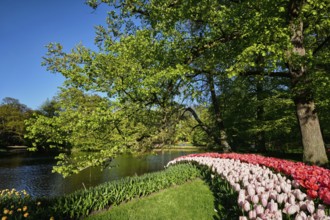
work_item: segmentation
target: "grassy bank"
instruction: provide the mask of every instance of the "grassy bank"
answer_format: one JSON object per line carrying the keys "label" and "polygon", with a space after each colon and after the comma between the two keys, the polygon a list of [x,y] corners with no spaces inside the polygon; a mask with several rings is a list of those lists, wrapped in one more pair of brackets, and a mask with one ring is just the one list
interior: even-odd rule
{"label": "grassy bank", "polygon": [[214,199],[213,194],[206,183],[200,179],[199,179],[186,183],[182,185],[173,187],[144,198],[134,200],[130,202],[113,207],[109,211],[90,216],[89,220],[124,219],[139,219],[143,220],[148,219],[213,219],[217,213],[214,210]]}
{"label": "grassy bank", "polygon": [[175,186],[180,185],[197,178],[201,176],[201,171],[195,166],[187,164],[181,164],[176,166],[172,166],[165,170],[147,174],[140,176],[128,177],[123,179],[102,184],[96,187],[85,190],[80,190],[68,195],[52,198],[32,198],[25,192],[18,192],[15,190],[8,190],[0,191],[0,219],[23,219],[21,210],[29,210],[24,214],[33,219],[48,219],[52,217],[56,219],[79,219],[89,215],[90,213],[108,208],[140,197],[144,197],[156,192]]}
{"label": "grassy bank", "polygon": [[[170,167],[165,170],[140,176],[130,177],[121,180],[109,182],[86,190],[80,190],[68,195],[52,198],[32,198],[25,192],[18,192],[14,190],[8,190],[0,191],[0,211],[0,219],[23,219],[27,217],[31,219],[82,219],[87,217],[90,219],[215,219],[230,219],[231,217],[238,218],[237,214],[238,212],[236,201],[237,195],[229,188],[228,183],[213,174],[209,168],[192,163],[190,164],[178,164]],[[100,214],[95,215],[93,214],[100,212]]]}

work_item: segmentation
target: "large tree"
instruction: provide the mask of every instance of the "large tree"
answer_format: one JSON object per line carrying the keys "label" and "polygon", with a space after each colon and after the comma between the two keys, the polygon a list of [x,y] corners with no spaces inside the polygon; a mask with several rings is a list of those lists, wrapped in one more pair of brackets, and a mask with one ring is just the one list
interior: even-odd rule
{"label": "large tree", "polygon": [[[327,72],[329,58],[328,46],[329,38],[329,26],[328,5],[321,1],[268,1],[264,0],[250,1],[227,0],[223,1],[170,1],[166,0],[152,1],[126,0],[117,1],[107,0],[89,0],[88,4],[95,8],[102,3],[108,3],[109,7],[108,27],[97,27],[96,43],[99,47],[99,51],[93,51],[80,45],[68,52],[64,50],[60,44],[50,44],[44,64],[50,71],[62,73],[66,78],[65,86],[69,89],[64,91],[60,102],[62,106],[55,117],[37,117],[31,124],[31,138],[40,135],[42,126],[46,126],[51,135],[48,142],[83,150],[100,152],[96,157],[70,158],[65,155],[61,157],[64,166],[74,170],[80,170],[86,166],[101,164],[123,149],[139,148],[148,140],[165,140],[175,129],[175,121],[189,113],[196,121],[197,127],[207,134],[211,142],[220,146],[222,150],[230,150],[224,117],[224,110],[221,102],[222,86],[227,77],[283,77],[289,79],[291,83],[289,90],[295,104],[301,133],[305,162],[325,164],[327,159],[313,99],[313,83],[321,79],[314,72]],[[211,119],[206,121],[192,108],[196,103],[210,110]],[[261,105],[255,110],[259,115],[257,120],[263,121],[263,109]],[[262,94],[263,84],[259,82],[256,86],[257,94]],[[93,93],[101,94],[104,98],[89,95]],[[90,106],[90,101],[96,105]],[[263,136],[261,130],[258,135]]]}
{"label": "large tree", "polygon": [[[312,87],[316,78],[314,72],[322,69],[327,72],[329,67],[329,43],[330,37],[329,4],[322,0],[292,0],[270,1],[263,0],[251,1],[164,1],[144,1],[130,0],[114,1],[104,0],[110,6],[116,8],[110,16],[110,31],[118,31],[113,24],[117,24],[116,19],[128,20],[142,19],[147,29],[151,29],[166,36],[172,36],[174,40],[179,37],[189,50],[185,50],[188,56],[184,63],[197,70],[195,73],[202,73],[213,77],[207,82],[212,82],[212,78],[224,73],[228,73],[232,75],[267,75],[277,77],[285,77],[291,79],[290,89],[294,102],[304,150],[304,160],[307,162],[323,164],[328,161],[320,128]],[[91,6],[96,8],[102,1],[93,0],[87,1]],[[120,10],[119,17],[115,14]]]}

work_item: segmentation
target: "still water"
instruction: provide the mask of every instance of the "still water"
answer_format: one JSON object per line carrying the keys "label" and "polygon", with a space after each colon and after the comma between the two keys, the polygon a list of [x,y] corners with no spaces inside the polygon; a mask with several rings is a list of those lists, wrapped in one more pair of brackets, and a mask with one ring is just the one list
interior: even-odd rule
{"label": "still water", "polygon": [[111,164],[112,168],[101,171],[101,168],[90,168],[86,169],[80,173],[64,178],[60,175],[56,173],[52,173],[52,166],[56,164],[56,160],[51,156],[40,155],[29,152],[0,152],[0,189],[9,189],[14,188],[18,190],[26,189],[28,193],[33,196],[55,196],[70,193],[76,190],[98,185],[105,182],[122,178],[128,176],[140,175],[148,172],[152,172],[164,169],[164,166],[171,160],[177,157],[196,152],[197,151],[183,151],[177,150],[175,151],[165,151],[143,156],[135,157],[128,155],[119,157],[113,160]]}

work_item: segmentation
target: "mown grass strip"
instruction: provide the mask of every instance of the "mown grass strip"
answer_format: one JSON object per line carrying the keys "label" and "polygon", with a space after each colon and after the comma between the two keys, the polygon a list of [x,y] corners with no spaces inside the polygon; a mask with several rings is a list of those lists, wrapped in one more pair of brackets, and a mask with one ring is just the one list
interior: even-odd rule
{"label": "mown grass strip", "polygon": [[105,220],[112,219],[117,220],[134,219],[138,220],[155,219],[211,219],[217,218],[217,214],[214,210],[214,204],[215,200],[211,191],[206,183],[200,179],[197,179],[191,182],[188,182],[182,185],[173,187],[140,199],[138,199],[113,207],[108,211],[91,216],[86,219],[93,220]]}

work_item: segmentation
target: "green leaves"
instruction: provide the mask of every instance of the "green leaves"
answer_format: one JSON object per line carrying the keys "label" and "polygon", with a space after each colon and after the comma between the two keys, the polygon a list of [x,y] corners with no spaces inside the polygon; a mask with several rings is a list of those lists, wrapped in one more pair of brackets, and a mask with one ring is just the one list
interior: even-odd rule
{"label": "green leaves", "polygon": [[[288,108],[293,103],[288,101],[289,84],[267,79],[261,82],[270,94],[260,103],[249,97],[251,87],[245,85],[240,76],[254,73],[265,78],[272,73],[287,72],[302,66],[311,74],[327,67],[329,56],[327,48],[330,27],[329,16],[329,5],[320,0],[309,0],[301,4],[297,16],[293,19],[288,0],[272,1],[261,0],[236,2],[232,1],[169,1],[165,0],[155,1],[123,0],[118,1],[102,0],[93,0],[85,2],[94,8],[103,3],[110,6],[106,27],[96,27],[96,41],[100,51],[93,51],[79,44],[70,51],[65,51],[59,43],[48,44],[48,50],[43,63],[49,71],[62,73],[66,78],[64,88],[59,97],[60,109],[55,117],[50,118],[39,116],[29,122],[29,135],[34,138],[36,145],[55,145],[81,151],[95,151],[100,153],[100,160],[84,157],[65,159],[61,165],[78,170],[88,165],[99,164],[107,156],[111,157],[127,149],[134,151],[149,149],[160,142],[169,144],[173,143],[180,114],[185,108],[197,105],[211,109],[202,120],[215,132],[208,132],[209,139],[219,136],[215,123],[215,112],[221,113],[219,106],[221,106],[232,133],[257,134],[262,129],[270,133],[277,131],[284,125],[286,134],[295,126]],[[295,48],[293,39],[298,35],[293,33],[294,27],[299,27],[301,21],[303,25],[303,43],[306,53],[302,55]],[[269,121],[262,124],[255,122],[255,115],[262,104]],[[195,122],[186,127],[196,128],[197,140],[204,142],[204,138]],[[270,129],[272,122],[277,126],[274,130]],[[232,99],[231,94],[239,94]],[[280,98],[284,93],[285,101]],[[319,76],[313,75],[317,81]],[[285,92],[280,86],[286,87]],[[276,107],[271,107],[272,101]],[[85,161],[79,165],[79,160]],[[222,103],[217,105],[219,99]]]}
{"label": "green leaves", "polygon": [[32,115],[32,110],[25,105],[20,103],[18,99],[7,97],[2,100],[2,102],[0,105],[0,146],[4,146],[25,145],[28,143],[24,140],[25,130],[25,126],[24,121]]}

